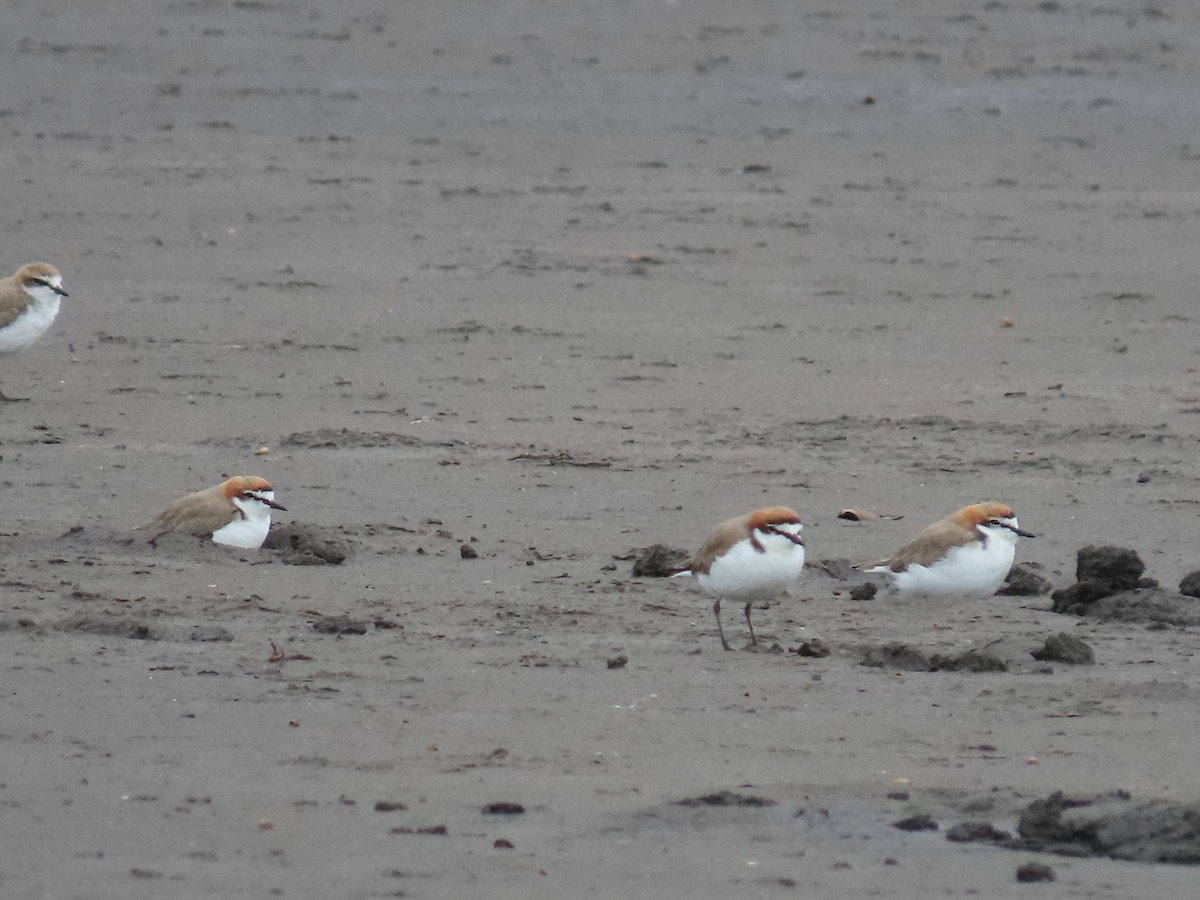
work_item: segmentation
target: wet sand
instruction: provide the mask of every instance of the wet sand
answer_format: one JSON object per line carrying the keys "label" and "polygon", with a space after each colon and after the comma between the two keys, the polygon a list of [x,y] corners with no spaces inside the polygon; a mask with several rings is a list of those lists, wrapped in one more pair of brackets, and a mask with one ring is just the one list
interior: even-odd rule
{"label": "wet sand", "polygon": [[[1197,567],[1196,182],[1200,169],[1200,14],[1179,3],[800,4],[652,3],[109,2],[59,10],[17,0],[0,36],[3,267],[43,258],[61,268],[72,297],[38,345],[0,360],[0,386],[31,401],[0,408],[0,479],[3,483],[0,644],[7,701],[0,731],[0,891],[7,897],[350,897],[779,896],[1179,898],[1194,890],[1194,870],[948,842],[946,828],[972,818],[1012,832],[1023,808],[1054,791],[1196,801],[1199,632],[1054,614],[1049,596],[852,601],[836,566],[811,566],[798,589],[754,614],[760,653],[730,603],[724,626],[737,652],[720,651],[708,599],[686,581],[631,577],[635,551],[656,543],[693,551],[720,519],[775,502],[803,513],[811,561],[877,559],[950,510],[985,497],[1011,503],[1030,532],[1017,557],[1063,588],[1085,543],[1129,546],[1168,589]],[[233,552],[181,537],[150,546],[133,530],[178,496],[241,472],[269,477],[292,520],[353,548],[342,566],[289,566],[282,551]],[[950,656],[999,640],[1031,648],[1063,631],[1091,645],[1096,665],[1029,664],[998,673],[918,672],[860,665],[864,652],[895,642]],[[1050,864],[1058,880],[1029,889],[1014,874],[1027,861]],[[774,805],[676,805],[723,791]],[[835,518],[848,505],[904,516],[859,524]],[[929,814],[939,831],[901,832],[892,822]],[[788,652],[818,637],[833,651],[822,659]]]}

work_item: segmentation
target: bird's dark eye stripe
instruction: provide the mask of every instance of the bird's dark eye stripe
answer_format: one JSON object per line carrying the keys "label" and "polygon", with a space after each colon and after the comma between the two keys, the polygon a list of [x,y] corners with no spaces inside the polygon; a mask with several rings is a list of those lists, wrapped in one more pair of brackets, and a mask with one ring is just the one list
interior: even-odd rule
{"label": "bird's dark eye stripe", "polygon": [[[784,530],[776,525],[769,525],[762,529],[763,531],[783,537],[800,546],[804,545],[801,536]],[[801,524],[799,523],[790,523],[793,524]]]}

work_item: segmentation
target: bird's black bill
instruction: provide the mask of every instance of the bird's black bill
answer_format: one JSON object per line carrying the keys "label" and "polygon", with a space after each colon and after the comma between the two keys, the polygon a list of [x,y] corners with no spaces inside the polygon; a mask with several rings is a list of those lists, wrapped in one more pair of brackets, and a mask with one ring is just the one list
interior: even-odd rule
{"label": "bird's black bill", "polygon": [[242,499],[252,499],[262,503],[273,509],[281,511],[287,511],[287,508],[275,501],[253,491],[247,491],[241,495]]}

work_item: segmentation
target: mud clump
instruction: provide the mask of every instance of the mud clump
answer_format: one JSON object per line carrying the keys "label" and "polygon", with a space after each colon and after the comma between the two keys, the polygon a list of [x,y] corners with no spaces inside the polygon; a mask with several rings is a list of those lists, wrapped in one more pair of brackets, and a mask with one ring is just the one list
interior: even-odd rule
{"label": "mud clump", "polygon": [[1051,867],[1041,863],[1031,862],[1019,866],[1016,873],[1016,881],[1023,883],[1032,883],[1056,880],[1056,874]]}
{"label": "mud clump", "polygon": [[896,642],[869,648],[861,660],[861,665],[869,667],[882,668],[898,671],[910,671],[919,672],[930,671],[932,667],[929,656],[911,645]]}
{"label": "mud clump", "polygon": [[1081,614],[1088,604],[1120,592],[1143,587],[1156,587],[1158,583],[1141,580],[1146,567],[1135,550],[1110,546],[1098,546],[1088,545],[1077,552],[1076,584],[1052,593],[1053,612]]}
{"label": "mud clump", "polygon": [[1047,638],[1043,647],[1032,654],[1035,659],[1045,662],[1061,662],[1069,664],[1091,665],[1095,663],[1095,654],[1091,647],[1081,640],[1065,633],[1059,633]]}
{"label": "mud clump", "polygon": [[925,672],[944,671],[985,672],[1007,672],[1010,664],[1000,655],[985,648],[972,649],[958,654],[928,654],[908,644],[894,642],[888,644],[867,648],[860,661],[860,665],[897,671]]}
{"label": "mud clump", "polygon": [[1060,791],[1031,803],[1021,815],[1018,829],[1023,849],[1049,852],[1075,857],[1107,857],[1120,860],[1153,863],[1200,864],[1200,802],[1181,803],[1164,800],[1136,801],[1124,791],[1083,799],[1068,798]]}
{"label": "mud clump", "polygon": [[1196,570],[1185,576],[1181,581],[1179,587],[1179,593],[1185,596],[1196,598],[1200,598],[1200,570]]}
{"label": "mud clump", "polygon": [[936,671],[961,671],[978,673],[993,672],[1007,672],[1009,668],[1008,663],[998,655],[984,648],[965,651],[954,656],[942,655],[933,655],[930,660],[932,669]]}
{"label": "mud clump", "polygon": [[829,656],[832,652],[827,642],[819,638],[815,638],[809,641],[802,642],[794,651],[797,656],[808,658],[824,658]]}
{"label": "mud clump", "polygon": [[1002,596],[1036,596],[1048,593],[1052,587],[1052,583],[1033,570],[1041,567],[1034,563],[1014,565],[1005,580],[1007,584],[996,593]]}
{"label": "mud clump", "polygon": [[345,541],[327,534],[324,529],[314,526],[292,523],[273,526],[263,544],[264,548],[281,552],[281,561],[287,565],[341,565],[351,554],[350,545]]}
{"label": "mud clump", "polygon": [[[1108,621],[1134,622],[1184,626],[1200,624],[1200,605],[1192,596],[1160,589],[1157,580],[1143,577],[1144,565],[1135,551],[1123,548],[1087,546],[1078,552],[1077,583],[1052,594],[1052,610],[1057,613],[1088,617]],[[1195,586],[1200,589],[1200,577]]]}
{"label": "mud clump", "polygon": [[1152,589],[1141,589],[1135,591],[1123,592],[1104,598],[1092,604],[1081,614],[1104,621],[1133,622],[1164,626],[1191,626],[1200,625],[1200,601],[1167,591]]}
{"label": "mud clump", "polygon": [[670,548],[661,544],[655,544],[637,553],[632,569],[632,576],[636,578],[651,577],[668,577],[678,573],[687,567],[690,557],[687,551]]}
{"label": "mud clump", "polygon": [[851,589],[849,593],[849,598],[853,601],[862,602],[874,600],[878,592],[877,586],[871,582],[864,582]]}

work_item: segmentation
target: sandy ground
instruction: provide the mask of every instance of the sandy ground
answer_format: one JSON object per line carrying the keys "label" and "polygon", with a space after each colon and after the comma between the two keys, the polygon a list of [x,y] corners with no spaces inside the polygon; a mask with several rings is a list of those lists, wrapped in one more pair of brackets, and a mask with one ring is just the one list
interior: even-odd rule
{"label": "sandy ground", "polygon": [[[32,400],[0,408],[0,654],[5,702],[0,725],[0,891],[5,898],[767,896],[1180,898],[1194,892],[1195,870],[948,843],[947,825],[982,818],[1010,832],[1025,805],[1056,790],[1198,800],[1200,632],[1057,616],[1048,597],[850,602],[845,583],[814,567],[794,594],[754,613],[765,649],[826,640],[831,656],[720,651],[707,599],[684,580],[631,579],[631,551],[656,543],[693,550],[720,519],[769,502],[802,511],[812,560],[878,558],[948,511],[983,497],[1010,502],[1036,538],[1017,551],[1059,587],[1073,582],[1075,551],[1089,542],[1132,546],[1167,587],[1197,566],[1197,182],[1200,177],[1200,10],[1184,2],[758,3],[515,0],[488,4],[213,0],[12,3],[0,31],[1,267],[44,258],[62,268],[72,297],[38,346],[0,360],[4,391]],[[132,530],[176,497],[240,472],[268,476],[293,519],[354,545],[343,566],[294,567],[275,551],[231,552],[184,538],[149,547]],[[1065,630],[1092,645],[1096,666],[1032,666],[1001,673],[901,672],[859,665],[862,649],[895,641],[950,655],[999,638],[1032,645]],[[724,790],[774,806],[686,807],[676,802]],[[1018,885],[1016,867],[1033,859],[1054,867],[1055,883]],[[846,505],[902,517],[857,525],[835,518]],[[890,825],[919,813],[943,828],[910,834]],[[738,649],[748,638],[734,608],[725,627]],[[520,803],[523,815],[484,813],[491,803]]]}

